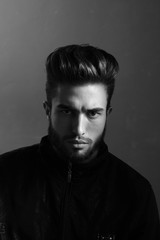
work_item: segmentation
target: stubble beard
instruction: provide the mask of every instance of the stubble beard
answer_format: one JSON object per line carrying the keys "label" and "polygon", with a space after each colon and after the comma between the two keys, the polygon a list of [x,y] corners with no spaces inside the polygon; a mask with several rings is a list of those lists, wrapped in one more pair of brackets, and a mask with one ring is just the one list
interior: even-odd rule
{"label": "stubble beard", "polygon": [[[48,134],[52,147],[54,148],[60,157],[69,159],[70,161],[75,162],[90,162],[88,161],[94,157],[98,151],[101,144],[103,142],[106,130],[106,123],[102,133],[93,145],[92,147],[91,144],[87,151],[82,154],[77,154],[73,151],[69,151],[62,140],[60,138],[58,134],[54,128],[53,127],[51,121],[49,121]],[[92,143],[92,140],[90,140],[90,143]]]}

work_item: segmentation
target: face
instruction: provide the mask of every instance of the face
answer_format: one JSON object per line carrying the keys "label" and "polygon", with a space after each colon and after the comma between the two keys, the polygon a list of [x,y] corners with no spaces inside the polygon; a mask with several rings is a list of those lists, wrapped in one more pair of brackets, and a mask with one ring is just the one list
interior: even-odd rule
{"label": "face", "polygon": [[51,110],[46,102],[45,104],[45,109],[48,116],[49,122],[49,133],[52,143],[60,153],[64,156],[69,158],[73,161],[77,161],[81,162],[86,161],[92,157],[98,150],[99,145],[102,140],[104,133],[106,122],[107,95],[106,90],[104,85],[96,83],[97,84],[90,84],[77,86],[63,85],[59,86],[55,95],[52,100],[52,105]]}

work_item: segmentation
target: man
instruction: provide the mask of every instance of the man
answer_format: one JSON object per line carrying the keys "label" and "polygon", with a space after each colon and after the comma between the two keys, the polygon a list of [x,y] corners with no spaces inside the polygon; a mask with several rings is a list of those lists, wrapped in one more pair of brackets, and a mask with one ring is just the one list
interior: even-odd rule
{"label": "man", "polygon": [[89,240],[160,240],[160,227],[157,207],[152,189],[148,181],[133,169],[110,153],[103,139],[106,128],[107,118],[111,110],[111,99],[114,89],[115,77],[118,72],[118,63],[113,56],[100,49],[87,45],[69,45],[56,50],[48,56],[46,63],[47,77],[46,90],[47,100],[44,105],[49,123],[48,136],[43,137],[40,144],[19,149],[2,155],[0,161],[0,232],[1,240]]}

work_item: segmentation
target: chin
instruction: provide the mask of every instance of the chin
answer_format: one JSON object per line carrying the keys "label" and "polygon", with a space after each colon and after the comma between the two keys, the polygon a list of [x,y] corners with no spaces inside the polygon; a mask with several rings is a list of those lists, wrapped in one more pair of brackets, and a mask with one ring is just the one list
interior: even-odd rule
{"label": "chin", "polygon": [[74,158],[78,160],[78,159],[82,159],[87,158],[87,157],[89,154],[85,152],[84,152],[81,150],[77,150],[73,151],[74,150],[70,151],[68,155],[70,159]]}
{"label": "chin", "polygon": [[80,162],[78,163],[82,162],[86,162],[90,160],[88,159],[91,159],[95,151],[96,150],[90,149],[86,150],[74,150],[73,152],[73,150],[69,153],[69,157],[72,162],[78,162],[76,163]]}

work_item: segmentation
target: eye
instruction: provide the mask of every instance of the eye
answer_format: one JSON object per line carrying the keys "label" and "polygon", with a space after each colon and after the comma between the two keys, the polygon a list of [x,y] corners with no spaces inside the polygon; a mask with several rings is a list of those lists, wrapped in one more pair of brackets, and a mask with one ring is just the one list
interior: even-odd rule
{"label": "eye", "polygon": [[62,108],[61,113],[68,115],[72,114],[71,113],[71,110],[67,109],[63,109]]}
{"label": "eye", "polygon": [[100,114],[100,113],[95,110],[88,110],[88,114],[87,112],[88,117],[93,119],[98,117]]}

